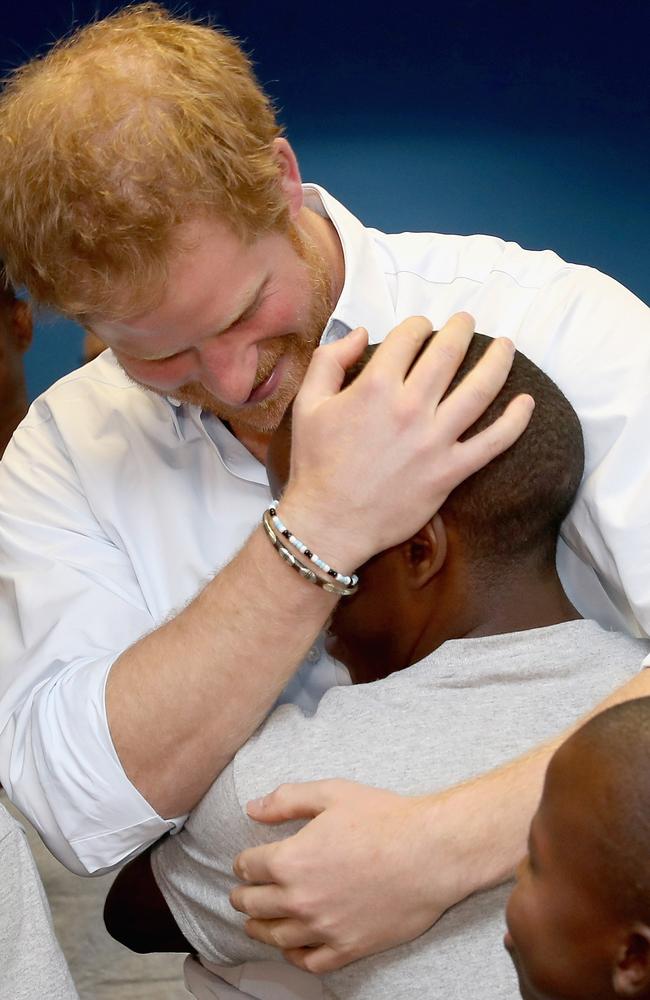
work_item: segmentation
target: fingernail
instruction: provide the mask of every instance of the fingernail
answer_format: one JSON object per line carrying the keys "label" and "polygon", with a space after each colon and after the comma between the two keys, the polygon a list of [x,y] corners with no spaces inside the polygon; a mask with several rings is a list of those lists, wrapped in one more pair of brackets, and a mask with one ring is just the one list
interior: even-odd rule
{"label": "fingernail", "polygon": [[267,803],[266,797],[250,800],[247,804],[247,811],[264,809]]}

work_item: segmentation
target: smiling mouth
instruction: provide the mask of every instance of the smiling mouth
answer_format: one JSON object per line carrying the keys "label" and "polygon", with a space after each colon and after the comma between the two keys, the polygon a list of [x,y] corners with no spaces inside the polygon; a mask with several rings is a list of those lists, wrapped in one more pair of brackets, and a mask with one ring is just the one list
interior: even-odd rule
{"label": "smiling mouth", "polygon": [[274,367],[270,374],[268,375],[254,387],[246,401],[246,404],[255,403],[262,401],[272,394],[279,380],[279,361]]}

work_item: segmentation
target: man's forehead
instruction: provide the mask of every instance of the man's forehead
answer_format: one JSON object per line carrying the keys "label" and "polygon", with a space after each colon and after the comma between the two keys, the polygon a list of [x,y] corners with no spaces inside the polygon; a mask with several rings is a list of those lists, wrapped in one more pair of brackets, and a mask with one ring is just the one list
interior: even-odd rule
{"label": "man's forehead", "polygon": [[104,320],[100,318],[90,322],[87,327],[104,341],[117,350],[135,350],[139,356],[154,358],[185,347],[195,346],[195,342],[226,331],[249,309],[253,306],[261,291],[263,280],[257,277],[246,281],[237,290],[220,289],[217,282],[212,282],[184,303],[184,298],[166,295],[162,304],[146,313],[122,320]]}
{"label": "man's forehead", "polygon": [[251,302],[259,290],[264,263],[258,259],[255,244],[244,243],[231,229],[215,219],[199,217],[180,225],[168,260],[166,281],[154,303],[141,313],[118,319],[94,317],[87,325],[111,346],[118,347],[119,342],[145,343],[156,338],[175,336],[191,327],[191,332],[203,336],[226,329]]}

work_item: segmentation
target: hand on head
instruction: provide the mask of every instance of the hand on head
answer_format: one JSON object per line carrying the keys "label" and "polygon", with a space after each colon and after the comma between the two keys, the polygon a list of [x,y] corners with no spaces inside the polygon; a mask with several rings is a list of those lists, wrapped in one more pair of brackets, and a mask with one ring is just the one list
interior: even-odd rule
{"label": "hand on head", "polygon": [[[464,382],[443,401],[443,396],[465,354],[474,332],[471,317],[461,313],[451,318],[413,365],[414,359],[433,330],[428,320],[413,316],[391,332],[356,381],[341,393],[346,368],[358,360],[367,342],[365,331],[354,331],[348,338],[317,350],[294,405],[294,421],[290,480],[282,501],[283,519],[299,537],[317,539],[325,559],[345,572],[356,568],[371,556],[409,538],[438,509],[455,486],[512,444],[528,424],[533,406],[530,396],[516,398],[492,425],[465,443],[458,440],[500,391],[512,363],[513,349],[509,341],[497,340]],[[408,504],[404,503],[404,484],[409,483]]]}

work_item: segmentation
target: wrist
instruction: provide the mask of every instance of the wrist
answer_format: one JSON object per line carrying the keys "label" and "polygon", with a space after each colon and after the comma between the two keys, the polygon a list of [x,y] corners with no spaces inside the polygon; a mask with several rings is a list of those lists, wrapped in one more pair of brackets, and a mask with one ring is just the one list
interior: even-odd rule
{"label": "wrist", "polygon": [[344,519],[308,498],[285,494],[278,503],[277,508],[278,515],[291,532],[296,536],[323,560],[342,574],[352,575],[368,557],[360,545],[360,540],[347,527]]}

